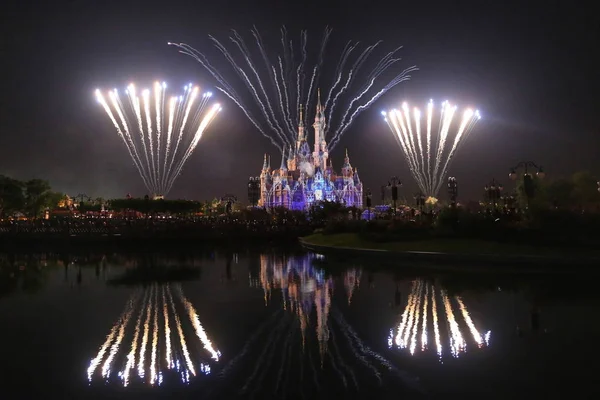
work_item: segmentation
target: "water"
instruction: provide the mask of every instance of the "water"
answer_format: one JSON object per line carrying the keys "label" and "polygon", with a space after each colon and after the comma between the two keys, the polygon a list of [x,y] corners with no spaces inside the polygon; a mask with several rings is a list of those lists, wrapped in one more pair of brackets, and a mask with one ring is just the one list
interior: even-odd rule
{"label": "water", "polygon": [[482,395],[493,398],[519,398],[534,395],[565,395],[599,392],[594,383],[595,344],[600,334],[596,309],[600,303],[593,280],[571,275],[503,277],[486,274],[429,273],[399,265],[394,271],[356,265],[340,265],[313,253],[208,252],[192,256],[126,255],[0,255],[0,344],[0,387],[7,399],[61,396],[80,398],[160,398],[176,395],[182,398],[277,398],[298,399],[331,398],[415,398]]}

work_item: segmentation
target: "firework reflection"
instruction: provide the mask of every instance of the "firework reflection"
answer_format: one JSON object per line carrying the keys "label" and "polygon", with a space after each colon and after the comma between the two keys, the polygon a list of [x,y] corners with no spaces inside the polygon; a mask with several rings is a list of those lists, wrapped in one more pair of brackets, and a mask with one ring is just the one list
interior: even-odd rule
{"label": "firework reflection", "polygon": [[[153,386],[162,384],[167,379],[175,379],[184,383],[189,383],[191,378],[200,374],[207,375],[211,372],[211,364],[216,363],[221,353],[215,348],[201,324],[197,313],[191,302],[186,298],[180,286],[153,284],[142,291],[133,294],[127,304],[126,308],[118,322],[114,325],[98,353],[90,362],[86,375],[91,385],[94,381],[117,382],[126,387],[133,383]],[[189,346],[197,346],[191,340],[200,340],[204,351],[190,353]],[[125,353],[120,351],[125,343],[129,343],[128,349]],[[137,374],[131,375],[133,369],[137,369]]]}
{"label": "firework reflection", "polygon": [[[444,353],[448,353],[455,358],[467,350],[469,340],[465,338],[470,334],[474,345],[479,348],[489,345],[491,330],[484,333],[477,329],[462,298],[458,296],[450,297],[444,289],[439,289],[433,284],[420,279],[412,282],[411,291],[407,300],[407,304],[401,316],[401,320],[397,328],[391,330],[388,339],[388,346],[408,350],[412,356],[419,347],[422,353],[428,349],[430,326],[433,328],[435,351],[441,362]],[[444,340],[440,331],[444,331],[448,334]],[[445,324],[440,324],[440,319],[445,320]],[[463,325],[467,330],[468,334],[464,333]],[[446,343],[446,349],[442,343]]]}
{"label": "firework reflection", "polygon": [[[375,352],[362,340],[333,303],[335,280],[313,265],[314,255],[287,258],[262,255],[260,261],[260,271],[255,278],[250,277],[251,286],[263,291],[265,307],[273,311],[270,318],[260,325],[239,353],[222,371],[230,389],[237,388],[237,395],[276,398],[295,397],[314,398],[339,394],[340,390],[348,395],[382,387],[385,379],[386,385],[397,383],[400,391],[407,389],[409,381],[406,374],[396,369],[391,363]],[[346,308],[359,288],[361,272],[357,269],[350,269],[344,273],[343,281],[346,291],[342,304]]]}

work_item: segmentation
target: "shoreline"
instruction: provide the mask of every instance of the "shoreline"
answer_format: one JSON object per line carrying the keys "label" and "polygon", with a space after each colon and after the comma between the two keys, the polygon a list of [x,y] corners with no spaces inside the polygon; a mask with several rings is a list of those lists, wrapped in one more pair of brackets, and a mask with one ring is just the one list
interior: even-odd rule
{"label": "shoreline", "polygon": [[508,273],[519,272],[580,272],[582,267],[588,267],[600,265],[600,257],[596,256],[591,257],[539,254],[519,254],[495,253],[430,251],[410,250],[395,250],[367,247],[374,244],[366,242],[362,247],[334,245],[318,243],[319,236],[335,236],[318,234],[299,238],[302,247],[308,250],[331,256],[341,261],[349,260],[377,262],[388,266],[392,263],[396,266],[409,262],[429,269],[460,270],[483,272],[504,272]]}

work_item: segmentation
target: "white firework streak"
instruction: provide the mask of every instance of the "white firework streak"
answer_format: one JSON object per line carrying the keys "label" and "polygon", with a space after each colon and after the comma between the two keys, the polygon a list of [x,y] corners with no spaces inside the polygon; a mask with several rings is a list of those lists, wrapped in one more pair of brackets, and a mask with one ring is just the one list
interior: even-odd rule
{"label": "white firework streak", "polygon": [[[112,111],[99,90],[96,91],[96,96],[123,140],[133,161],[141,176],[147,189],[153,194],[166,195],[172,185],[171,170],[180,163],[179,147],[183,141],[192,140],[188,132],[193,130],[200,122],[199,116],[203,112],[207,102],[207,96],[198,106],[194,101],[199,91],[199,87],[192,88],[192,84],[186,85],[186,95],[171,99],[168,103],[168,119],[166,123],[166,140],[164,139],[165,111],[165,103],[164,98],[167,84],[155,82],[153,91],[146,89],[142,91],[142,102],[137,95],[135,86],[131,83],[127,88],[130,108],[123,107],[116,89],[109,92],[110,101],[115,111]],[[127,117],[128,113],[136,118],[139,131],[139,140],[134,140]],[[172,151],[172,137],[176,130],[178,134],[175,149]],[[122,124],[118,123],[115,112]],[[192,122],[188,119],[191,114]]]}
{"label": "white firework streak", "polygon": [[152,119],[150,107],[150,103],[149,99],[150,93],[148,89],[147,89],[142,92],[142,97],[143,107],[146,118],[147,133],[147,138],[150,150],[150,175],[152,179],[153,185],[156,189],[156,172],[154,166],[154,149],[152,137],[153,130],[152,127]]}
{"label": "white firework streak", "polygon": [[[422,129],[421,111],[415,107],[413,114],[413,118],[411,122],[409,107],[405,102],[401,107],[402,111],[395,109],[382,113],[390,129],[398,140],[403,153],[408,163],[411,173],[422,191],[427,196],[436,196],[442,186],[450,164],[461,144],[469,134],[480,117],[479,112],[469,108],[465,110],[458,126],[452,122],[458,106],[451,105],[447,102],[443,102],[440,112],[440,119],[436,138],[432,139],[433,102],[431,101],[427,104],[426,119],[425,117],[426,128]],[[446,152],[446,143],[452,131],[452,144]],[[423,145],[422,134],[426,134],[426,149]]]}
{"label": "white firework streak", "polygon": [[222,86],[217,86],[216,88],[234,102],[239,107],[249,120],[265,138],[269,139],[273,145],[282,151],[281,145],[270,135],[268,135],[249,109],[247,108],[239,95],[232,86],[228,84],[217,70],[208,60],[205,55],[199,52],[195,49],[183,43],[178,44],[169,42],[168,44],[177,47],[180,53],[192,57],[204,67],[217,81]]}
{"label": "white firework streak", "polygon": [[[288,130],[293,134],[295,130],[293,127],[293,122],[291,118],[291,112],[289,103],[288,90],[285,79],[284,70],[281,58],[278,58],[279,63],[279,67],[281,83],[284,90],[283,90],[285,98],[285,107],[281,104],[282,109],[285,114],[285,119]],[[278,89],[280,92],[279,86],[277,82],[277,75],[274,68],[273,73],[275,78]]]}
{"label": "white firework streak", "polygon": [[180,174],[184,164],[191,155],[202,137],[207,127],[221,110],[220,104],[215,104],[212,108],[210,112],[206,114],[199,127],[193,139],[181,160],[176,168],[174,173],[170,180],[169,180],[167,188],[168,188],[169,192],[177,176]]}
{"label": "white firework streak", "polygon": [[372,104],[393,87],[404,81],[409,80],[411,77],[409,73],[418,69],[416,67],[412,67],[406,69],[389,84],[385,87],[376,93],[368,102],[357,107],[350,117],[346,123],[339,131],[335,138],[330,145],[331,150],[339,141],[344,132],[349,128],[356,117],[362,112],[371,106]]}
{"label": "white firework streak", "polygon": [[185,111],[183,117],[174,151],[173,152],[172,159],[166,174],[165,175],[168,183],[170,180],[170,176],[172,167],[175,160],[176,155],[183,137],[183,135],[192,106],[197,96],[197,89],[196,87],[189,98],[186,95],[187,105],[185,107]]}
{"label": "white firework streak", "polygon": [[137,162],[131,149],[135,149],[135,146],[128,143],[128,139],[121,129],[118,123],[100,91],[96,89],[96,96],[99,102],[103,107],[105,111],[113,123],[117,131],[117,132],[124,142],[127,148],[129,153],[132,158],[145,185],[148,186],[148,182],[142,164]]}
{"label": "white firework streak", "polygon": [[[314,63],[307,65],[311,75],[305,87],[305,67],[308,63],[307,36],[305,31],[300,32],[300,44],[297,48],[300,55],[298,64],[294,55],[294,45],[290,39],[288,47],[287,31],[284,26],[281,31],[281,54],[269,54],[256,28],[250,30],[265,64],[266,77],[251,59],[250,52],[241,35],[234,31],[230,39],[234,46],[238,48],[245,62],[243,69],[220,41],[210,35],[209,38],[229,63],[235,74],[244,84],[260,118],[256,117],[229,81],[210,63],[205,55],[186,44],[174,44],[180,52],[196,59],[221,84],[218,88],[237,104],[252,123],[263,135],[269,137],[272,143],[284,154],[289,147],[294,147],[298,133],[294,126],[292,106],[296,106],[296,125],[299,125],[301,99],[305,99],[304,107],[307,111],[302,118],[309,119],[310,105],[316,96],[318,86],[326,95],[324,112],[327,116],[326,131],[336,132],[328,148],[331,153],[343,133],[347,131],[358,115],[369,107],[382,95],[393,87],[410,78],[409,72],[417,69],[413,67],[409,68],[381,87],[379,81],[383,73],[396,64],[399,59],[393,57],[397,49],[385,55],[366,74],[359,82],[369,82],[358,91],[353,86],[354,81],[358,81],[360,69],[364,66],[380,42],[368,46],[357,57],[350,68],[345,68],[358,44],[348,42],[341,52],[331,84],[324,84],[321,76],[324,54],[332,29],[326,28],[321,41],[320,50]],[[344,108],[339,120],[334,111],[345,99],[347,95],[350,106]],[[270,99],[278,100],[279,106],[272,104]],[[293,71],[291,79],[287,74]]]}
{"label": "white firework streak", "polygon": [[[216,46],[222,53],[234,68],[252,94],[256,102],[258,103],[268,125],[277,135],[279,139],[285,142],[284,134],[277,122],[273,122],[272,118],[274,118],[270,104],[268,101],[268,97],[265,93],[267,107],[264,103],[256,88],[253,84],[247,73],[240,67],[238,65],[225,47],[215,38],[211,37]],[[256,78],[260,88],[264,94],[265,92],[264,87],[256,69],[253,64],[249,54],[245,50],[245,44],[234,38],[229,38],[233,43],[237,45],[246,62]],[[271,111],[269,114],[268,106]],[[237,34],[234,30],[234,34],[237,35]]]}
{"label": "white firework streak", "polygon": [[[284,120],[286,127],[288,131],[293,133],[294,130],[291,123],[289,116],[289,112],[288,108],[284,104],[284,96],[281,89],[275,68],[276,67],[272,67],[273,77],[274,75],[275,86],[278,94],[279,100],[279,105],[281,110],[284,115]],[[284,82],[283,71],[282,66],[281,59],[279,59],[279,63],[281,74],[282,83]],[[284,89],[285,92],[285,83],[283,83]]]}
{"label": "white firework streak", "polygon": [[[279,85],[277,83],[277,75],[274,68],[269,59],[264,48],[261,37],[255,26],[252,31],[261,54],[266,68],[273,73],[271,77],[273,84],[278,91],[280,91]],[[266,100],[273,119],[274,120],[282,135],[286,141],[288,146],[292,144],[289,140],[290,137],[293,137],[294,133],[294,129],[291,129],[287,136],[283,131],[273,110],[269,101],[269,97],[264,88],[261,81],[259,76],[256,75]],[[282,113],[283,119],[285,122],[285,113],[282,107]],[[243,38],[236,33],[239,39],[243,44]],[[248,58],[250,53],[248,51]]]}

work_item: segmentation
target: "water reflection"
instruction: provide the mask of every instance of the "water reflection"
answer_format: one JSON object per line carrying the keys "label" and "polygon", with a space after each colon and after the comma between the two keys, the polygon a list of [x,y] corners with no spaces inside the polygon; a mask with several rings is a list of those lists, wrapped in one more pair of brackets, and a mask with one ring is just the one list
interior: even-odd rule
{"label": "water reflection", "polygon": [[[467,350],[468,336],[463,328],[467,330],[472,338],[472,343],[479,348],[489,345],[491,331],[481,332],[476,327],[461,296],[448,296],[446,290],[422,279],[417,279],[411,283],[411,290],[398,327],[391,330],[388,339],[388,346],[408,350],[413,356],[418,347],[422,352],[429,349],[429,337],[432,326],[434,343],[432,347],[441,361],[444,353],[448,352],[455,358]],[[445,333],[444,339],[441,332]],[[446,343],[446,350],[443,343]],[[442,320],[440,324],[440,315]]]}
{"label": "water reflection", "polygon": [[[257,329],[238,355],[223,370],[223,375],[238,384],[238,394],[253,396],[283,398],[287,396],[312,398],[335,394],[339,394],[340,390],[347,394],[373,390],[378,387],[382,387],[385,379],[387,385],[400,385],[402,390],[409,386],[414,390],[417,384],[382,356],[374,351],[363,341],[341,313],[332,303],[335,280],[313,265],[314,255],[309,255],[290,257],[261,256],[258,276],[250,276],[250,286],[263,290],[265,307],[273,309],[269,319]],[[360,281],[360,269],[350,269],[343,274],[348,305]]]}
{"label": "water reflection", "polygon": [[[203,328],[195,308],[185,296],[180,285],[162,284],[153,284],[143,289],[136,290],[131,296],[121,316],[112,328],[97,354],[90,362],[87,372],[88,379],[90,383],[96,380],[107,382],[117,379],[125,387],[135,382],[153,386],[162,384],[167,377],[189,383],[191,378],[200,374],[208,375],[211,371],[211,365],[219,361],[221,354],[214,346]],[[195,348],[196,344],[191,342],[195,337],[202,345],[204,352],[190,351],[190,347]],[[121,349],[123,343],[127,343],[126,338],[130,339],[128,350]],[[198,359],[192,360],[192,354]]]}

